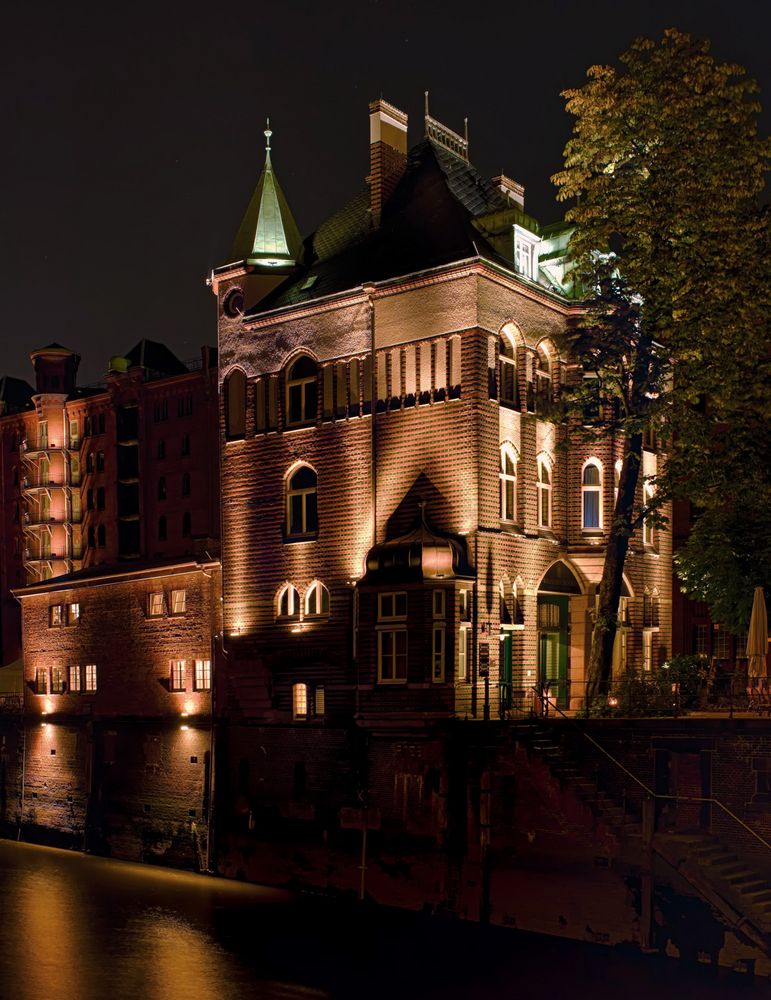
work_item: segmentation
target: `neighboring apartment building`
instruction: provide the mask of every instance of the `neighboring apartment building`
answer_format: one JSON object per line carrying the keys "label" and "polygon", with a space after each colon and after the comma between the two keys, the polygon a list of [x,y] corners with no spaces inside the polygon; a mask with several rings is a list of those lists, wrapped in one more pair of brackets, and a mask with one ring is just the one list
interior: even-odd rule
{"label": "neighboring apartment building", "polygon": [[10,596],[11,588],[38,583],[93,566],[143,558],[166,558],[215,551],[219,530],[216,352],[203,347],[200,361],[182,363],[162,344],[143,339],[124,357],[112,357],[104,383],[83,388],[76,384],[80,356],[56,343],[32,352],[35,389],[18,380],[3,380],[5,403],[0,419],[0,500],[3,542],[0,546],[0,585],[2,664],[17,659],[20,648],[18,603]]}

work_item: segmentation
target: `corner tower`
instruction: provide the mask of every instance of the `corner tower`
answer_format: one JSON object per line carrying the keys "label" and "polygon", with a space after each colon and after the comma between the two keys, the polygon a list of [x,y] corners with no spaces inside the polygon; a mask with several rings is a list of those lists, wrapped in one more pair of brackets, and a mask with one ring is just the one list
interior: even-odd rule
{"label": "corner tower", "polygon": [[233,243],[229,262],[215,269],[209,279],[225,317],[238,320],[243,312],[261,300],[295,268],[301,253],[301,238],[293,216],[272,165],[270,140],[272,135],[268,118],[264,132],[266,141],[264,166]]}

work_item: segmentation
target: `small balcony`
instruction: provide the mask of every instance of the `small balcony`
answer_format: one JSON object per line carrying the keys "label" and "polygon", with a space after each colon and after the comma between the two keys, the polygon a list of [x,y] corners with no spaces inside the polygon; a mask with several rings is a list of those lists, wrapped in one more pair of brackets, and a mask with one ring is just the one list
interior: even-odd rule
{"label": "small balcony", "polygon": [[41,490],[62,489],[68,484],[49,478],[44,479],[38,476],[26,476],[22,478],[21,485],[22,492],[30,493]]}

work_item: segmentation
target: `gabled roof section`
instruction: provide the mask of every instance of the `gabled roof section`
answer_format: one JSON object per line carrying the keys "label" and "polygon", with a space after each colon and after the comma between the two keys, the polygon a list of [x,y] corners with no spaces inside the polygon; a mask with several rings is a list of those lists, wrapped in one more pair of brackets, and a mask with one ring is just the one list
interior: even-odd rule
{"label": "gabled roof section", "polygon": [[187,373],[187,368],[165,344],[147,339],[142,339],[125,355],[130,367],[137,367],[166,376],[173,376]]}
{"label": "gabled roof section", "polygon": [[2,376],[0,380],[0,415],[16,413],[31,407],[31,399],[34,393],[33,388],[24,380],[11,376]]}
{"label": "gabled roof section", "polygon": [[235,240],[231,254],[231,262],[244,261],[248,264],[270,266],[290,265],[295,263],[300,252],[301,240],[295,221],[272,166],[270,140],[272,133],[268,125],[264,133],[267,139],[265,164]]}

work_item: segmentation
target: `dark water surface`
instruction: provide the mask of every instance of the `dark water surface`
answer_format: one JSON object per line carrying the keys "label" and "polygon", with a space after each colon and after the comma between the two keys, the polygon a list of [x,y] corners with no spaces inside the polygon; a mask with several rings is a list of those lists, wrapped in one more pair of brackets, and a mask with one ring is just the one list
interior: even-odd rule
{"label": "dark water surface", "polygon": [[490,998],[622,1000],[771,995],[768,981],[590,945],[419,916],[378,911],[314,898],[294,898],[283,892],[0,840],[0,999],[5,1000],[237,1000],[244,998],[441,998],[447,1000]]}

